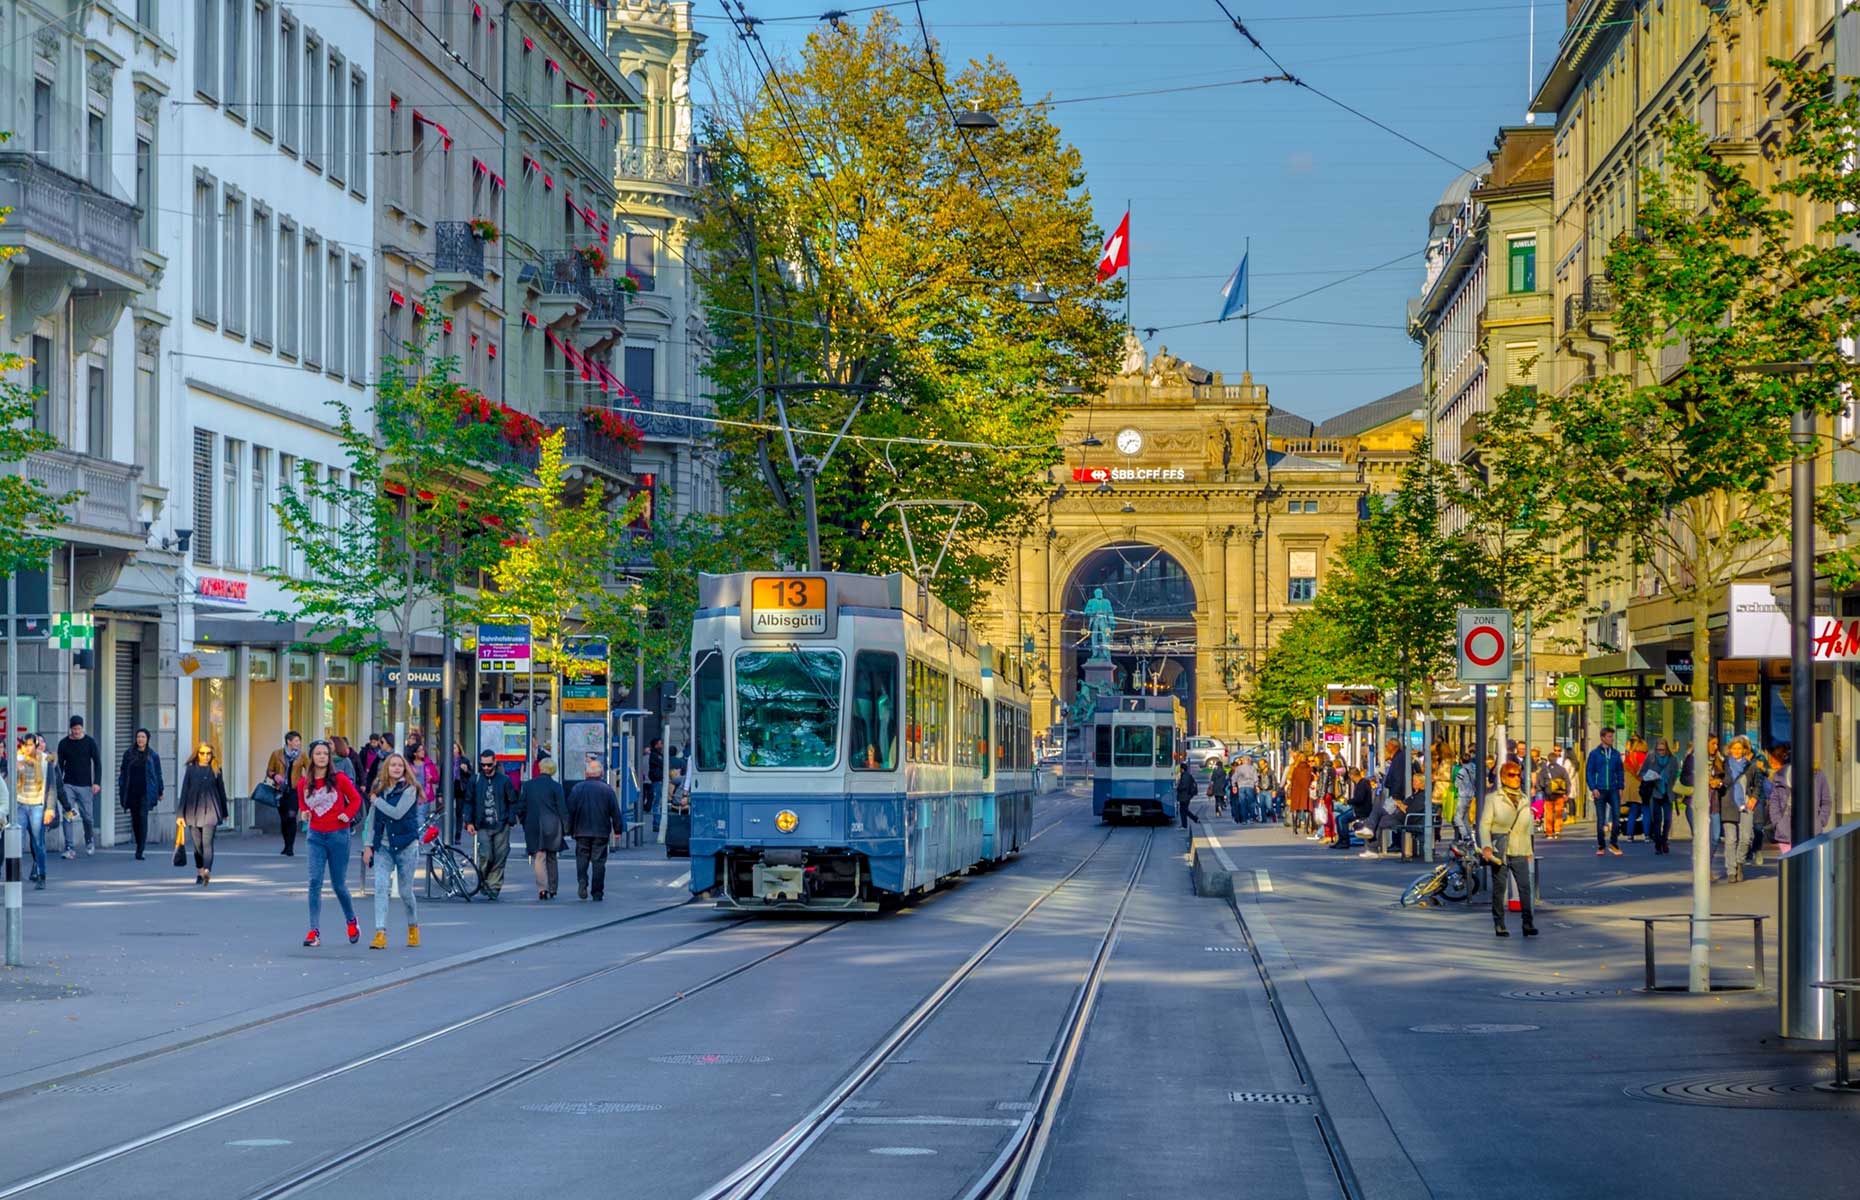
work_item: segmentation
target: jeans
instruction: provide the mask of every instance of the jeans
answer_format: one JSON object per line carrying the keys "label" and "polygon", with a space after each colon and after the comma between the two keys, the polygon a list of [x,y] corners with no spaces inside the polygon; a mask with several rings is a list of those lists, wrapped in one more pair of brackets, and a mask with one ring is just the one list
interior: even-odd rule
{"label": "jeans", "polygon": [[1674,818],[1674,800],[1670,797],[1658,797],[1649,803],[1649,834],[1657,851],[1664,853],[1669,847],[1669,840]]}
{"label": "jeans", "polygon": [[1645,813],[1646,807],[1644,801],[1629,801],[1626,806],[1626,814],[1621,822],[1630,838],[1641,836],[1646,832]]}
{"label": "jeans", "polygon": [[1710,838],[1712,846],[1718,845],[1722,839],[1722,816],[1717,810],[1714,802],[1710,818]]}
{"label": "jeans", "polygon": [[1233,806],[1233,816],[1236,823],[1258,819],[1258,788],[1242,787],[1237,791]]}
{"label": "jeans", "polygon": [[386,929],[392,883],[390,877],[396,874],[407,926],[412,927],[418,924],[417,909],[413,886],[414,865],[419,855],[419,845],[417,841],[395,852],[384,845],[374,850],[373,864],[374,892],[374,925],[377,930]]}
{"label": "jeans", "polygon": [[327,871],[331,888],[335,893],[346,919],[352,923],[356,918],[346,877],[347,866],[350,858],[351,836],[349,831],[320,832],[312,830],[308,835],[309,857],[309,920],[311,929],[320,929],[320,916],[324,876]]}
{"label": "jeans", "polygon": [[553,895],[558,889],[559,876],[558,859],[558,851],[536,851],[530,855],[539,892]]}
{"label": "jeans", "polygon": [[1619,825],[1620,796],[1618,791],[1608,790],[1597,790],[1592,793],[1593,810],[1595,815],[1597,846],[1598,850],[1608,846],[1618,846],[1621,831]]}
{"label": "jeans", "polygon": [[24,803],[16,805],[16,820],[23,822],[30,846],[30,851],[34,864],[33,877],[43,879],[46,871],[46,856],[45,849],[46,835],[44,821],[45,809],[43,803],[30,805]]}
{"label": "jeans", "polygon": [[[83,829],[85,847],[95,847],[96,838],[91,808],[94,797],[89,786],[64,784],[62,788],[64,799],[64,811],[76,811]],[[74,822],[67,818],[62,821],[66,850],[78,849],[78,844],[74,839]]]}
{"label": "jeans", "polygon": [[1534,929],[1534,909],[1532,893],[1532,858],[1504,859],[1490,866],[1492,887],[1491,906],[1494,923],[1499,928],[1504,928],[1508,907],[1507,873],[1516,884],[1520,897],[1523,929]]}
{"label": "jeans", "polygon": [[508,827],[489,829],[481,826],[476,829],[476,856],[484,893],[493,898],[501,891],[509,852],[510,834]]}
{"label": "jeans", "polygon": [[578,893],[584,896],[590,895],[597,900],[603,896],[609,847],[609,840],[604,837],[579,837],[575,838],[575,856]]}
{"label": "jeans", "polygon": [[1726,878],[1730,880],[1741,880],[1744,861],[1752,842],[1755,814],[1751,809],[1740,810],[1736,822],[1725,821],[1722,825]]}
{"label": "jeans", "polygon": [[216,830],[214,826],[190,826],[186,829],[187,843],[192,850],[194,861],[197,871],[211,871],[214,859],[214,845]]}

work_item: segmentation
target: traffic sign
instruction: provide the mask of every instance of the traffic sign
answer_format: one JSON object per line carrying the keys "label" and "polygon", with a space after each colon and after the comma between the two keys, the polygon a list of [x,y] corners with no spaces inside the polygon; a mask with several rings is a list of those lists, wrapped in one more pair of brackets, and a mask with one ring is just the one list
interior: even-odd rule
{"label": "traffic sign", "polygon": [[511,674],[525,673],[531,670],[531,626],[527,623],[514,624],[480,624],[478,629],[477,652],[479,669],[482,673]]}
{"label": "traffic sign", "polygon": [[1512,624],[1510,611],[1506,609],[1462,609],[1458,610],[1458,634],[1457,638],[1458,680],[1464,683],[1508,682],[1512,673]]}
{"label": "traffic sign", "polygon": [[49,641],[52,648],[68,650],[91,648],[94,640],[94,619],[90,612],[61,612],[54,615]]}

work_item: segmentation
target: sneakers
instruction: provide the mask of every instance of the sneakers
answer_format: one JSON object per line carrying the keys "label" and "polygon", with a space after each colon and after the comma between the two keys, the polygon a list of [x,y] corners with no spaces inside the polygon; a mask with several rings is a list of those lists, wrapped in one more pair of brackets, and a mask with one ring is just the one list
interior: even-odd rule
{"label": "sneakers", "polygon": [[1617,846],[1609,846],[1609,852],[1615,856],[1622,856],[1624,852]]}
{"label": "sneakers", "polygon": [[87,842],[85,849],[86,856],[94,856],[96,852],[96,846],[94,842]]}
{"label": "sneakers", "polygon": [[62,857],[67,860],[75,860],[78,856],[77,851],[73,848],[67,848],[63,853]]}
{"label": "sneakers", "polygon": [[351,944],[355,944],[359,942],[360,938],[359,928],[356,920],[349,919],[346,927],[346,931],[348,939]]}
{"label": "sneakers", "polygon": [[1595,852],[1596,856],[1605,856],[1605,851],[1602,847],[1598,847]]}
{"label": "sneakers", "polygon": [[372,950],[384,950],[387,946],[387,937],[385,929],[376,929],[368,947]]}
{"label": "sneakers", "polygon": [[1363,859],[1374,859],[1382,857],[1378,851],[1371,849],[1366,849],[1357,856]]}
{"label": "sneakers", "polygon": [[419,926],[415,925],[409,925],[407,931],[407,946],[410,948],[418,948],[420,944]]}
{"label": "sneakers", "polygon": [[320,935],[319,931],[315,929],[311,929],[306,935],[301,944],[306,947],[317,947],[321,945]]}

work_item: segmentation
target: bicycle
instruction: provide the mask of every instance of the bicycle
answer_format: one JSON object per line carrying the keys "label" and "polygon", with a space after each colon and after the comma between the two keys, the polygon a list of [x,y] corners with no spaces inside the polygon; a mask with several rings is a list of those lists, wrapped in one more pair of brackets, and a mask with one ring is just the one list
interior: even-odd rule
{"label": "bicycle", "polygon": [[432,899],[435,882],[446,896],[468,902],[482,890],[482,882],[474,860],[438,836],[437,826],[429,826],[426,878],[427,899]]}
{"label": "bicycle", "polygon": [[1457,902],[1469,900],[1480,888],[1480,871],[1469,842],[1458,840],[1449,845],[1446,859],[1410,883],[1400,895],[1400,904],[1405,907],[1439,902],[1437,897]]}

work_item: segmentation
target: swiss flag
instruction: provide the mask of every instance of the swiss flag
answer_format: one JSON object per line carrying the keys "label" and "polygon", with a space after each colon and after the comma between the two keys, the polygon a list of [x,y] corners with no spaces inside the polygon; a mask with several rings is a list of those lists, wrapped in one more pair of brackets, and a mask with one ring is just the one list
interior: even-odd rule
{"label": "swiss flag", "polygon": [[1097,281],[1102,282],[1129,265],[1129,248],[1128,241],[1130,214],[1128,209],[1119,224],[1104,245],[1097,267]]}

